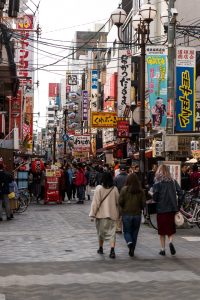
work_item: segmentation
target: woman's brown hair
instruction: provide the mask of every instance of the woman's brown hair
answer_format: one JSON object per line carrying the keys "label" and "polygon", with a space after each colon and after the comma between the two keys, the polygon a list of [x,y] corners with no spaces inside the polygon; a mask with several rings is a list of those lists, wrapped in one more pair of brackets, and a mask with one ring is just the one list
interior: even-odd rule
{"label": "woman's brown hair", "polygon": [[140,181],[139,182],[138,176],[133,173],[129,175],[128,175],[126,183],[127,189],[130,192],[134,194],[138,194],[143,192]]}

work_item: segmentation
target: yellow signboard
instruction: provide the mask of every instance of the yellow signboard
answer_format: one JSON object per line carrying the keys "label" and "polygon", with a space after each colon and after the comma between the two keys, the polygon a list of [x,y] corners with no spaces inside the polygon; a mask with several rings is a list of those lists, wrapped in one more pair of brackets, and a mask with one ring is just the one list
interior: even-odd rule
{"label": "yellow signboard", "polygon": [[101,112],[92,112],[91,119],[91,127],[96,128],[116,128],[117,126],[117,122],[122,119],[120,118],[118,118],[116,114],[117,113]]}

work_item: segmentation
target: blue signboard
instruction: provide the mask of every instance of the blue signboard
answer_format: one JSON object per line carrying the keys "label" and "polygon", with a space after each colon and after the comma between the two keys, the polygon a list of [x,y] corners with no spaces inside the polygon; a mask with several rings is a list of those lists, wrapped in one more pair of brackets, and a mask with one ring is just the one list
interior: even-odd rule
{"label": "blue signboard", "polygon": [[190,67],[182,67],[178,66],[176,69],[176,131],[178,131],[191,132],[195,130],[195,97],[194,93],[195,89],[195,76],[194,72],[195,72],[194,68]]}
{"label": "blue signboard", "polygon": [[98,87],[98,71],[96,70],[92,70],[92,89],[97,89]]}

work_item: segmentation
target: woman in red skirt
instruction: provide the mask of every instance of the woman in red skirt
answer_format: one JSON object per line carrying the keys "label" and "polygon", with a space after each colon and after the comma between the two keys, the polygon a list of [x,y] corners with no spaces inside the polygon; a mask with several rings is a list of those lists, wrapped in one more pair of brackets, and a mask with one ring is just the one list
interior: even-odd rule
{"label": "woman in red skirt", "polygon": [[[157,170],[155,176],[155,182],[153,186],[153,198],[156,203],[157,201],[157,215],[158,233],[160,237],[161,250],[160,250],[159,254],[165,256],[165,246],[166,236],[168,236],[169,242],[169,248],[172,255],[175,255],[176,251],[173,242],[173,237],[176,232],[175,220],[175,214],[180,208],[183,196],[183,193],[177,181],[172,179],[169,169],[166,165],[160,165]],[[177,198],[178,195],[178,200]]]}

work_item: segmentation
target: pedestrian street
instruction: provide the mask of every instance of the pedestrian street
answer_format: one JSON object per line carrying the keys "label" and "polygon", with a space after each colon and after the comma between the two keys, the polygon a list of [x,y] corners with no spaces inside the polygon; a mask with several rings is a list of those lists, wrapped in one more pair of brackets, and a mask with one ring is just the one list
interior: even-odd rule
{"label": "pedestrian street", "polygon": [[117,234],[116,259],[109,259],[109,243],[105,244],[104,255],[97,254],[97,241],[95,223],[91,222],[88,216],[91,201],[85,201],[84,205],[69,204],[55,205],[31,205],[26,212],[20,215],[15,215],[15,219],[11,222],[2,221],[0,225],[0,241],[1,245],[0,266],[0,300],[30,300],[107,299],[164,299],[199,299],[200,285],[200,254],[199,250],[200,244],[200,230],[196,228],[186,229],[179,229],[175,241],[177,253],[175,257],[170,256],[168,248],[166,257],[158,256],[159,246],[159,240],[155,230],[143,224],[140,232],[134,258],[130,258],[122,234]]}

